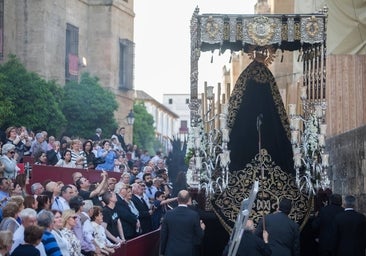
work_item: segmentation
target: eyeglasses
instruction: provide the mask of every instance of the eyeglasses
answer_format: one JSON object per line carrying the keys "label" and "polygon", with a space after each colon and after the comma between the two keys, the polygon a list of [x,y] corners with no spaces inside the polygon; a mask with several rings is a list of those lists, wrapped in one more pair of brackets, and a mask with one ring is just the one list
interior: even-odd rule
{"label": "eyeglasses", "polygon": [[79,217],[75,216],[72,216],[69,218],[73,218],[75,220]]}
{"label": "eyeglasses", "polygon": [[15,151],[11,151],[8,153],[12,154],[15,154]]}

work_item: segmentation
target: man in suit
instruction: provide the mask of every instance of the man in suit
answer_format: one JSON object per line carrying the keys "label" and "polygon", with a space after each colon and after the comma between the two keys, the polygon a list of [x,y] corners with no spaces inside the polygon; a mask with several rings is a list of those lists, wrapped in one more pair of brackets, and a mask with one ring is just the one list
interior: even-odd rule
{"label": "man in suit", "polygon": [[117,136],[119,143],[120,141],[121,146],[125,153],[126,151],[127,153],[127,146],[124,139],[125,133],[125,127],[121,127],[119,130],[119,134]]}
{"label": "man in suit", "polygon": [[191,198],[189,192],[185,190],[181,190],[178,194],[178,206],[172,210],[167,212],[162,223],[160,241],[160,251],[161,255],[170,256],[191,256],[195,255],[195,247],[201,240],[204,234],[205,224],[201,221],[200,221],[198,213],[187,206],[191,204]]}
{"label": "man in suit", "polygon": [[340,205],[342,205],[342,199],[341,195],[337,194],[332,194],[329,199],[330,201],[328,205],[320,209],[318,215],[312,223],[312,227],[314,230],[319,232],[319,256],[332,256],[332,239],[333,229],[332,231],[333,226],[333,222],[337,214],[344,211],[344,208]]}
{"label": "man in suit", "polygon": [[139,217],[141,228],[141,233],[144,234],[149,232],[152,231],[152,219],[151,217],[153,212],[149,207],[145,201],[143,195],[143,188],[140,184],[136,183],[135,183],[133,184],[132,185],[132,191],[133,195],[132,196],[132,200],[135,206],[139,212]]}
{"label": "man in suit", "polygon": [[257,236],[262,237],[263,233],[263,230],[265,230],[270,234],[268,243],[272,251],[272,256],[300,256],[300,236],[299,227],[297,223],[296,223],[288,217],[292,207],[292,201],[284,197],[279,204],[278,211],[272,214],[266,215],[264,218],[264,225],[263,223],[263,219],[260,221],[255,232]]}
{"label": "man in suit", "polygon": [[138,235],[137,231],[140,227],[138,219],[138,212],[136,208],[137,213],[132,212],[131,208],[129,204],[133,203],[128,197],[132,197],[131,187],[126,184],[120,183],[115,185],[115,192],[118,192],[117,195],[116,209],[122,225],[123,230],[126,240],[132,239]]}
{"label": "man in suit", "polygon": [[334,242],[334,255],[341,256],[346,256],[350,255],[355,256],[364,256],[366,247],[366,217],[362,214],[355,211],[354,209],[356,202],[356,197],[349,195],[347,195],[344,200],[345,201],[344,205],[345,207],[344,211],[336,215],[333,223],[334,225],[334,230],[333,234]]}

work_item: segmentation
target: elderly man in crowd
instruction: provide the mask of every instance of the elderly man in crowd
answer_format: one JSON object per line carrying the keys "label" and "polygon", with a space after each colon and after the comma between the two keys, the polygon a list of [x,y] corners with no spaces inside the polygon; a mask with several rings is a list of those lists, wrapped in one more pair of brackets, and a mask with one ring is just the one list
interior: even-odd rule
{"label": "elderly man in crowd", "polygon": [[69,202],[72,197],[75,196],[74,192],[71,186],[67,185],[64,185],[61,189],[61,195],[55,198],[51,208],[53,210],[57,210],[62,212],[65,210],[71,209],[70,208]]}
{"label": "elderly man in crowd", "polygon": [[[25,228],[26,228],[33,225],[37,225],[37,214],[35,210],[34,209],[26,208],[21,211],[19,215],[22,224],[21,225],[14,233],[13,238],[13,243],[12,247],[10,251],[11,253],[13,252],[15,248],[17,248],[19,244],[23,244],[24,242],[24,232]],[[40,256],[45,256],[48,254],[46,254],[44,246],[42,242],[35,247],[40,251]]]}

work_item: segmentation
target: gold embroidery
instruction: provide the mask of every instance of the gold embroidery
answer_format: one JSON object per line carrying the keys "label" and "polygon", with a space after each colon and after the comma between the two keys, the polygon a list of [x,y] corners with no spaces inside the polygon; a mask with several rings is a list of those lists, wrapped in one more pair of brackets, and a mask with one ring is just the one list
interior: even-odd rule
{"label": "gold embroidery", "polygon": [[276,24],[271,23],[269,18],[267,17],[261,16],[259,17],[255,17],[253,18],[253,22],[248,23],[247,27],[249,36],[253,41],[255,45],[263,46],[265,45],[269,45],[270,41],[273,37],[275,33]]}
{"label": "gold embroidery", "polygon": [[210,38],[213,39],[215,38],[219,31],[219,25],[215,22],[214,21],[212,17],[213,16],[210,16],[207,21],[206,26],[206,31]]}
{"label": "gold embroidery", "polygon": [[316,16],[312,16],[312,17],[307,19],[307,22],[305,27],[308,35],[313,38],[314,37],[319,33],[319,29],[318,20],[314,17]]}
{"label": "gold embroidery", "polygon": [[[272,160],[265,149],[262,148],[261,155],[258,154],[243,170],[237,171],[231,174],[228,188],[222,193],[217,195],[216,199],[212,202],[215,207],[213,209],[226,230],[230,233],[234,224],[243,199],[248,197],[255,180],[259,180],[259,191],[251,212],[250,218],[256,223],[265,215],[273,212],[277,210],[278,202],[284,197],[291,199],[294,203],[289,217],[298,223],[305,223],[309,215],[309,211],[312,202],[312,198],[309,199],[306,194],[300,193],[297,187],[294,178],[289,174],[281,170]],[[264,178],[261,177],[261,163],[265,164]]]}

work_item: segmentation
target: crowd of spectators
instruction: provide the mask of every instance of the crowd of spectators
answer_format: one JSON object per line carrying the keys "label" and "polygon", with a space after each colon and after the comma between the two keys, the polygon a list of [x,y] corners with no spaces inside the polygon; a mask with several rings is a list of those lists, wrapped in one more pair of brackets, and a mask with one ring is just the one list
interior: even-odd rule
{"label": "crowd of spectators", "polygon": [[[118,133],[104,140],[100,128],[96,129],[96,134],[89,139],[62,137],[59,141],[45,131],[34,134],[28,132],[25,127],[9,127],[5,132],[5,136],[1,142],[0,173],[0,250],[7,250],[10,255],[65,255],[111,255],[123,242],[159,228],[163,217],[177,198],[172,196],[172,184],[169,180],[165,160],[160,152],[151,157],[147,151],[142,151],[124,141],[124,128],[119,129]],[[32,165],[44,165],[59,167],[76,168],[72,175],[73,182],[69,184],[61,180],[46,180],[42,182],[32,182],[31,173],[24,170],[23,161],[26,157],[32,159]],[[93,169],[100,172],[100,181],[92,183],[83,175],[85,169]],[[108,175],[111,171],[121,173],[119,180]],[[8,245],[8,236],[14,243]]]}

